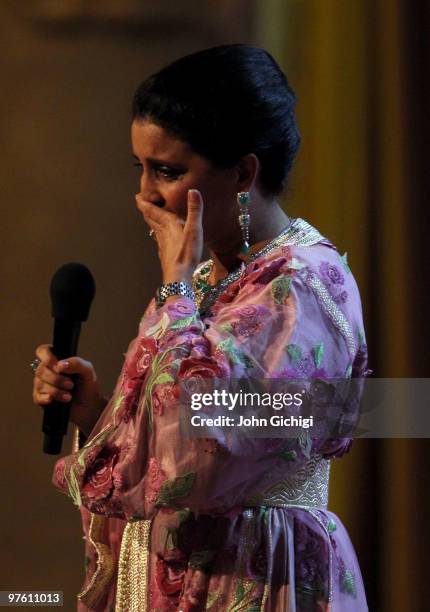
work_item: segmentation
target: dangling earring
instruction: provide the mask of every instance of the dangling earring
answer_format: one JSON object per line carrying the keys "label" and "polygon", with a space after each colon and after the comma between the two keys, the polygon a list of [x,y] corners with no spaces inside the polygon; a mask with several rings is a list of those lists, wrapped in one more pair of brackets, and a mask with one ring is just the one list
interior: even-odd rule
{"label": "dangling earring", "polygon": [[243,245],[241,251],[242,254],[246,254],[250,251],[249,238],[249,230],[250,222],[249,205],[251,201],[250,196],[250,192],[245,191],[243,192],[237,192],[237,201],[239,205],[239,210],[240,210],[238,218],[242,233],[243,239]]}

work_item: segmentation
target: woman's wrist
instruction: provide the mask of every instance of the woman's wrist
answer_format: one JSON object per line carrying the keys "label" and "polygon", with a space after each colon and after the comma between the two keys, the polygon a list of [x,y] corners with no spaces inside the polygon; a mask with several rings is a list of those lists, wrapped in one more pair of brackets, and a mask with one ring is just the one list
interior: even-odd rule
{"label": "woman's wrist", "polygon": [[191,285],[193,275],[193,271],[186,270],[184,271],[177,271],[167,272],[163,274],[163,284],[166,284],[176,282],[183,282]]}

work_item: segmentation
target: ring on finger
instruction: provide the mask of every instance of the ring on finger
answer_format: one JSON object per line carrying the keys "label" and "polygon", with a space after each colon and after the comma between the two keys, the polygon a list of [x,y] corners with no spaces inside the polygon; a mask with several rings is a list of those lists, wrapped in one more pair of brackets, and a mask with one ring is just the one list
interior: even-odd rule
{"label": "ring on finger", "polygon": [[30,364],[30,367],[33,373],[34,376],[41,361],[37,356]]}
{"label": "ring on finger", "polygon": [[153,238],[156,242],[157,240],[157,234],[155,230],[153,229],[151,229],[149,233],[149,236]]}

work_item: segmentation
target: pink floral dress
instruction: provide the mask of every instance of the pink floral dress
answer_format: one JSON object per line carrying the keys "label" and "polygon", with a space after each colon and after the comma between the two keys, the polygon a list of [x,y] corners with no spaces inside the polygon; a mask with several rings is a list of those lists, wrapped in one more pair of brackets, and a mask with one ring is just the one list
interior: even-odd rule
{"label": "pink floral dress", "polygon": [[289,229],[249,261],[226,283],[206,296],[206,307],[197,308],[192,300],[180,297],[157,309],[153,300],[142,318],[136,338],[130,344],[113,395],[85,444],[75,444],[73,453],[57,461],[52,482],[80,508],[85,536],[86,575],[77,603],[78,611],[217,611],[364,612],[367,608],[361,575],[353,547],[340,519],[327,508],[330,458],[342,456],[350,447],[350,438],[330,439],[323,443],[301,436],[291,440],[217,436],[209,438],[188,438],[181,434],[179,384],[187,379],[248,377],[320,379],[362,377],[369,374],[359,291],[349,267],[333,245],[302,219],[295,219]]}

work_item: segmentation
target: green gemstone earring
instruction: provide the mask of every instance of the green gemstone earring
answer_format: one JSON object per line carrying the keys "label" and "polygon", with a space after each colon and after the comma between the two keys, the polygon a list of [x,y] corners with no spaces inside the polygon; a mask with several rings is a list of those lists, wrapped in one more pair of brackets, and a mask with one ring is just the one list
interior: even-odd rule
{"label": "green gemstone earring", "polygon": [[240,210],[238,218],[242,233],[243,239],[243,245],[241,251],[242,254],[248,254],[250,249],[249,240],[249,231],[250,221],[249,206],[251,201],[250,196],[250,192],[245,191],[243,192],[237,192],[237,201],[239,205],[239,210]]}

